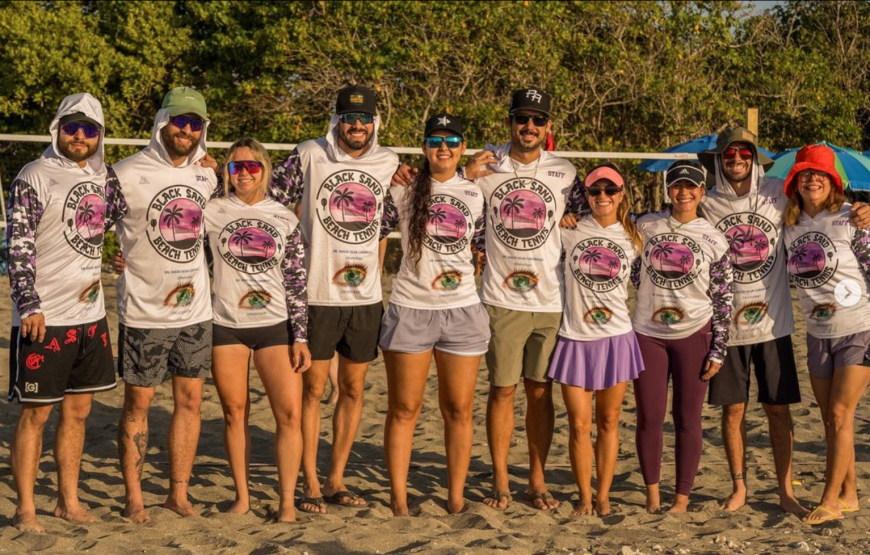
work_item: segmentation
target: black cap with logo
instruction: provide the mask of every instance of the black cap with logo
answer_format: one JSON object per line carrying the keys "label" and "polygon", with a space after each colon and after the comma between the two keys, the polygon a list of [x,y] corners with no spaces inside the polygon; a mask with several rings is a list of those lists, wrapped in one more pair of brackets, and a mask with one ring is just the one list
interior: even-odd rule
{"label": "black cap with logo", "polygon": [[60,118],[58,125],[62,126],[68,123],[77,122],[81,122],[88,123],[98,128],[103,127],[100,123],[87,116],[81,112],[77,112],[70,114],[68,114]]}
{"label": "black cap with logo", "polygon": [[531,87],[514,91],[511,99],[510,110],[511,114],[519,110],[533,110],[541,112],[550,117],[551,101],[551,96],[538,87]]}
{"label": "black cap with logo", "polygon": [[376,115],[377,111],[376,94],[374,90],[360,85],[353,85],[345,88],[338,91],[335,113],[339,115],[347,113],[363,113]]}
{"label": "black cap with logo", "polygon": [[444,113],[438,113],[427,120],[425,127],[425,136],[427,137],[440,130],[448,131],[463,138],[463,127],[461,118],[457,116]]}
{"label": "black cap with logo", "polygon": [[706,173],[700,165],[690,161],[677,161],[670,166],[666,173],[666,184],[668,188],[679,181],[686,180],[700,187],[705,186],[706,180]]}

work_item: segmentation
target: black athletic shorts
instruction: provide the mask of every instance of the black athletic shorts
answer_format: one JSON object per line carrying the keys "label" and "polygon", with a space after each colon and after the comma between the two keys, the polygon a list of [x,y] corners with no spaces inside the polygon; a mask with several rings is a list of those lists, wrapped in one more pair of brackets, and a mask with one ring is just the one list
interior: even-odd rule
{"label": "black athletic shorts", "polygon": [[308,336],[311,355],[313,360],[331,360],[337,351],[342,357],[353,362],[369,362],[378,357],[378,343],[382,317],[384,312],[383,303],[379,301],[375,304],[356,306],[309,306]]}
{"label": "black athletic shorts", "polygon": [[289,346],[292,342],[292,333],[289,328],[289,321],[285,321],[268,326],[249,328],[231,328],[217,324],[213,324],[213,347],[228,345],[243,345],[254,351],[273,346]]}
{"label": "black athletic shorts", "polygon": [[758,402],[771,405],[783,405],[801,403],[801,397],[792,341],[789,335],[774,340],[748,345],[728,347],[725,361],[719,372],[711,379],[709,389],[709,404],[718,406],[748,402],[750,383],[750,362],[754,368],[758,390]]}
{"label": "black athletic shorts", "polygon": [[66,326],[46,326],[46,333],[43,342],[33,341],[20,335],[20,326],[13,327],[11,332],[9,366],[9,388],[8,399],[31,403],[54,403],[62,401],[65,394],[90,393],[112,389],[116,386],[113,355],[107,322],[104,317],[97,321],[86,324]]}

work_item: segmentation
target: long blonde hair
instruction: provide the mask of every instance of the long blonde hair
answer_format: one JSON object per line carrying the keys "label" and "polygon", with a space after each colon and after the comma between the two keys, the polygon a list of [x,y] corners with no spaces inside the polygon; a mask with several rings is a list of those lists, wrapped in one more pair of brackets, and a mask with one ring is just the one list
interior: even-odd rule
{"label": "long blonde hair", "polygon": [[[803,201],[798,191],[794,190],[788,201],[784,218],[785,225],[790,227],[795,225],[798,221],[803,210]],[[823,208],[833,213],[839,211],[846,201],[846,197],[835,188],[832,183],[830,192],[826,200]]]}
{"label": "long blonde hair", "polygon": [[260,162],[263,166],[261,172],[263,173],[259,192],[265,196],[272,174],[272,166],[268,152],[258,140],[248,137],[246,137],[238,140],[230,146],[227,152],[227,162],[223,168],[223,178],[224,192],[225,196],[229,196],[232,186],[231,187],[228,165],[236,151],[242,148],[247,148],[252,152],[254,160]]}

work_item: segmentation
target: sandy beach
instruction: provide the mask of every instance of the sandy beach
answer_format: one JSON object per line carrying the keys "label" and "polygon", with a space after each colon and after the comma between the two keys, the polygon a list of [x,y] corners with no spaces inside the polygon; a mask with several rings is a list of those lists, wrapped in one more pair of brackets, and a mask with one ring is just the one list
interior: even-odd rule
{"label": "sandy beach", "polygon": [[[121,517],[123,487],[117,458],[116,437],[123,387],[97,395],[89,422],[80,483],[81,499],[102,522],[85,526],[70,524],[51,515],[56,484],[55,467],[51,454],[56,414],[45,433],[45,447],[36,488],[38,512],[48,534],[21,533],[10,526],[15,497],[8,452],[19,408],[7,403],[0,415],[0,553],[93,554],[149,553],[160,554],[397,554],[401,553],[452,554],[567,554],[838,553],[870,553],[870,501],[863,500],[864,509],[839,522],[812,529],[778,509],[775,476],[763,411],[754,402],[747,416],[751,502],[734,515],[718,510],[718,502],[730,493],[730,478],[719,431],[719,410],[704,408],[704,451],[688,515],[648,515],[644,509],[644,488],[634,448],[635,406],[631,388],[624,403],[619,461],[612,496],[614,512],[610,517],[571,518],[571,503],[577,498],[567,450],[568,426],[560,393],[556,392],[556,432],[548,466],[548,482],[561,507],[548,513],[535,510],[524,500],[527,460],[523,426],[524,397],[517,397],[517,431],[511,453],[513,503],[502,513],[481,504],[490,487],[489,458],[485,435],[486,368],[479,373],[475,414],[475,440],[464,514],[447,516],[445,458],[433,367],[414,443],[410,489],[416,517],[393,518],[388,506],[389,486],[382,446],[387,397],[384,365],[380,358],[370,367],[362,425],[348,467],[347,484],[366,497],[367,506],[357,509],[329,506],[329,515],[298,514],[298,523],[272,524],[268,520],[278,501],[273,451],[274,422],[256,372],[252,373],[252,512],[241,517],[221,514],[233,501],[232,482],[224,458],[221,409],[211,380],[206,383],[202,432],[191,487],[191,498],[202,516],[184,519],[161,507],[168,485],[166,433],[172,406],[168,383],[158,389],[151,412],[151,434],[143,484],[152,522],[138,527]],[[803,320],[796,309],[799,325],[795,338],[804,401],[792,411],[795,422],[795,473],[797,497],[808,507],[820,498],[824,477],[824,435],[807,377]],[[859,492],[870,486],[870,407],[859,405],[856,435]],[[665,504],[673,496],[673,428],[668,417],[662,487]],[[326,469],[333,408],[324,403],[320,467]],[[113,340],[117,344],[114,277],[103,275]],[[8,381],[8,334],[0,339],[0,365],[4,390]],[[0,280],[0,321],[10,321],[7,279]],[[391,279],[385,277],[384,286],[388,293]]]}

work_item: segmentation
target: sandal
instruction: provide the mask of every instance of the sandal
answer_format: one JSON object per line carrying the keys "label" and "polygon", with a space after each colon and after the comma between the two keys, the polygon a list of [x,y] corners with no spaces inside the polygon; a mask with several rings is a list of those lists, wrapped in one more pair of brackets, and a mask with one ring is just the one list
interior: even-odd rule
{"label": "sandal", "polygon": [[363,500],[363,498],[357,494],[349,490],[341,490],[329,496],[325,496],[326,503],[349,507],[364,507],[365,503],[361,504],[353,503],[353,501],[359,500]]}
{"label": "sandal", "polygon": [[[844,518],[831,510],[819,504],[803,521],[806,524],[812,526],[820,525],[832,521],[842,520]],[[821,518],[828,514],[828,518]]]}
{"label": "sandal", "polygon": [[842,499],[838,499],[839,506],[842,513],[849,513],[857,512],[861,509],[859,506],[853,507],[849,507]]}
{"label": "sandal", "polygon": [[[496,501],[495,505],[487,505],[488,507],[498,511],[504,511],[509,505],[513,498],[510,492],[504,491],[493,491],[487,499],[493,499]],[[502,500],[506,500],[508,504],[503,507],[498,506]]]}
{"label": "sandal", "polygon": [[[295,507],[302,512],[314,514],[325,514],[326,504],[323,497],[306,497],[298,498],[295,503]],[[319,508],[318,510],[314,510],[303,508],[302,505],[313,505]]]}
{"label": "sandal", "polygon": [[[548,492],[544,492],[533,494],[528,492],[526,496],[528,502],[533,506],[531,507],[540,510],[552,510],[557,507],[549,507],[548,501],[551,500],[558,501]],[[544,507],[543,509],[539,509],[535,505],[535,501],[539,500],[543,502]]]}

